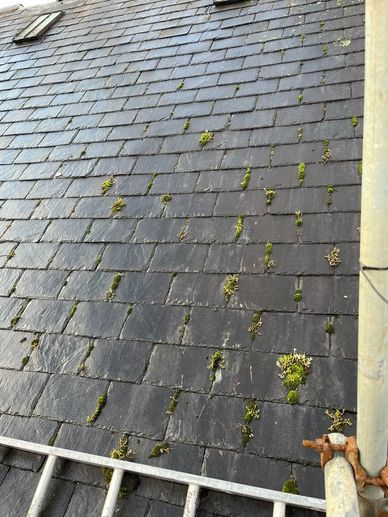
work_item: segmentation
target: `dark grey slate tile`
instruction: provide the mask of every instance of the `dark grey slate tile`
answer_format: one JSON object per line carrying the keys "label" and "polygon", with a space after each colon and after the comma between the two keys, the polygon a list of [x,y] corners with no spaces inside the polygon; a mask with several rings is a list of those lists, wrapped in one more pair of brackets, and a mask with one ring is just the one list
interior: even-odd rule
{"label": "dark grey slate tile", "polygon": [[33,269],[24,271],[16,286],[15,295],[18,296],[28,298],[56,298],[64,283],[67,276],[67,273],[63,271],[48,270],[31,270]]}
{"label": "dark grey slate tile", "polygon": [[80,302],[74,315],[71,319],[66,328],[66,332],[71,334],[95,337],[118,337],[123,324],[126,318],[128,309],[128,305],[106,302]]}
{"label": "dark grey slate tile", "polygon": [[104,253],[100,266],[103,269],[123,271],[138,271],[145,270],[148,265],[154,249],[154,245],[150,244],[122,244],[114,243],[108,245]]}
{"label": "dark grey slate tile", "polygon": [[126,242],[130,241],[136,227],[137,221],[135,220],[122,220],[114,219],[112,220],[97,220],[93,222],[89,232],[86,236],[85,240],[89,242]]}
{"label": "dark grey slate tile", "polygon": [[34,299],[30,301],[16,326],[20,330],[28,330],[36,332],[61,332],[63,326],[70,312],[72,306],[72,302],[67,302],[55,300],[42,300]]}
{"label": "dark grey slate tile", "polygon": [[4,240],[20,242],[35,242],[39,241],[41,237],[49,223],[48,221],[29,220],[25,221],[16,220],[12,222],[12,223],[4,234],[3,237]]}
{"label": "dark grey slate tile", "polygon": [[0,384],[1,400],[0,405],[2,413],[10,412],[22,415],[29,415],[34,407],[48,378],[46,374],[25,372],[12,370],[2,370]]}
{"label": "dark grey slate tile", "polygon": [[34,336],[28,333],[19,332],[12,330],[2,330],[0,333],[0,350],[1,356],[0,367],[5,368],[20,369],[22,363],[22,359],[29,354],[31,347],[31,342]]}
{"label": "dark grey slate tile", "polygon": [[20,243],[17,248],[13,257],[9,259],[8,266],[17,268],[40,269],[45,269],[56,252],[58,248],[58,246],[54,244],[42,243]]}
{"label": "dark grey slate tile", "polygon": [[115,300],[130,303],[162,303],[165,301],[171,281],[171,275],[166,273],[148,273],[131,272],[123,275],[115,295]]}
{"label": "dark grey slate tile", "polygon": [[52,221],[41,238],[41,242],[81,242],[86,234],[88,229],[91,224],[89,220],[74,220],[58,219]]}
{"label": "dark grey slate tile", "polygon": [[78,270],[87,270],[94,269],[98,262],[98,258],[101,254],[103,250],[102,246],[99,244],[91,244],[87,243],[79,244],[65,243],[60,245],[59,249],[51,263],[50,267],[54,269]]}

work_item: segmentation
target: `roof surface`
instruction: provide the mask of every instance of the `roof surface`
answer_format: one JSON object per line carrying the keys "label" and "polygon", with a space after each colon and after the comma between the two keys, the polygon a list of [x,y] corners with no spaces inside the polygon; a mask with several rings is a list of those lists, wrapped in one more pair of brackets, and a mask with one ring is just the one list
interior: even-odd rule
{"label": "roof surface", "polygon": [[[17,46],[11,40],[41,9],[18,11],[0,16],[0,434],[108,456],[126,432],[136,461],[280,490],[287,479],[294,476],[301,494],[323,497],[323,481],[316,454],[302,448],[301,439],[321,436],[332,422],[324,410],[344,408],[355,425],[358,257],[364,41],[363,4],[356,0],[249,1],[215,8],[210,0],[163,0],[159,1],[87,0],[60,4],[66,15],[38,42]],[[97,515],[106,486],[101,469],[61,465],[46,514],[57,516]],[[4,452],[0,472],[1,516],[25,515],[43,458]],[[120,501],[121,515],[156,517],[180,515],[185,494],[181,486],[131,477],[127,482],[136,489]],[[299,392],[299,404],[288,404],[276,360],[295,349],[312,357],[311,372]],[[267,504],[203,492],[198,516],[268,515]],[[255,400],[261,416],[249,423],[253,435],[244,448],[241,433],[248,400]],[[223,287],[229,275],[237,275],[237,289],[227,302]],[[171,452],[148,458],[155,444],[168,443]],[[214,376],[208,367],[215,351],[224,355]],[[333,268],[325,257],[339,247],[341,263]],[[93,423],[88,423],[104,393],[107,401]],[[208,129],[215,137],[201,147],[199,137]],[[272,245],[267,271],[264,265],[267,242]],[[175,411],[165,414],[172,397],[177,399]],[[111,211],[119,197],[125,202],[120,211]],[[241,185],[249,167],[251,172],[246,190]],[[257,335],[252,337],[252,319],[256,312]],[[327,321],[334,323],[334,333],[327,331]],[[301,300],[294,299],[296,289],[301,289]],[[241,233],[235,235],[239,215]]]}

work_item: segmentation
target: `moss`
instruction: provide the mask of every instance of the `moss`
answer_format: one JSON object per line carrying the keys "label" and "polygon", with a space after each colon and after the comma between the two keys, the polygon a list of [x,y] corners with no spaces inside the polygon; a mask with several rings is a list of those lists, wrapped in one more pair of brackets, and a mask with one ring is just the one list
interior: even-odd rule
{"label": "moss", "polygon": [[113,185],[114,184],[114,180],[112,176],[111,178],[103,182],[101,186],[101,191],[102,195],[105,195]]}
{"label": "moss", "polygon": [[[126,460],[131,461],[134,459],[135,455],[134,451],[128,447],[128,435],[123,435],[119,440],[118,447],[111,450],[109,454],[110,458],[120,460]],[[113,470],[108,468],[104,468],[103,471],[105,482],[108,487],[112,478]],[[119,496],[121,496],[128,491],[124,488],[120,489]]]}
{"label": "moss", "polygon": [[303,135],[303,129],[302,127],[298,127],[298,134],[297,132],[298,143],[300,143],[302,139]]}
{"label": "moss", "polygon": [[149,456],[149,458],[154,458],[159,457],[163,454],[170,453],[170,447],[168,443],[166,442],[161,442],[163,443],[158,443],[152,450]]}
{"label": "moss", "polygon": [[179,389],[176,389],[174,393],[170,398],[169,403],[167,407],[166,414],[167,416],[171,416],[175,411],[177,406],[179,397],[181,394],[182,390],[178,388]]}
{"label": "moss", "polygon": [[179,91],[184,88],[184,83],[183,81],[179,83],[176,89],[178,91]]}
{"label": "moss", "polygon": [[275,144],[271,144],[270,147],[270,155],[269,160],[270,166],[272,165],[272,161],[275,154],[275,150],[276,148]]}
{"label": "moss", "polygon": [[351,120],[352,121],[352,125],[355,129],[357,127],[359,123],[358,118],[359,117],[353,116]]}
{"label": "moss", "polygon": [[334,324],[330,319],[326,324],[325,329],[326,333],[328,333],[330,335],[335,333],[335,328]]}
{"label": "moss", "polygon": [[146,193],[147,194],[148,194],[152,187],[155,179],[158,175],[157,173],[153,173],[151,178],[147,184]]}
{"label": "moss", "polygon": [[306,167],[304,162],[302,162],[298,164],[298,180],[300,185],[303,185],[305,177]]}
{"label": "moss", "polygon": [[190,119],[187,119],[184,124],[183,127],[184,131],[188,130],[190,127]]}
{"label": "moss", "polygon": [[112,280],[112,283],[108,291],[107,292],[107,298],[110,302],[111,301],[114,299],[116,291],[123,276],[123,274],[118,272],[118,273],[115,274]]}
{"label": "moss", "polygon": [[358,173],[361,177],[362,176],[363,166],[362,162],[361,160],[358,164],[357,169],[358,169]]}
{"label": "moss", "polygon": [[258,420],[260,417],[260,410],[255,400],[248,400],[246,404],[245,413],[243,418],[244,422],[241,427],[242,439],[242,444],[244,448],[253,436],[254,436],[250,424],[254,419]]}
{"label": "moss", "polygon": [[253,314],[251,321],[250,328],[249,326],[248,331],[251,337],[252,341],[253,341],[259,332],[260,327],[261,329],[262,323],[262,313],[260,310],[256,310]]}
{"label": "moss", "polygon": [[268,242],[267,242],[265,246],[265,252],[263,261],[264,267],[264,271],[267,272],[270,268],[275,266],[275,262],[271,258],[273,247],[272,243]]}
{"label": "moss", "polygon": [[101,395],[98,398],[96,407],[92,415],[88,416],[86,420],[89,423],[94,423],[100,414],[107,401],[107,394],[106,392]]}
{"label": "moss", "polygon": [[127,313],[128,317],[132,312],[133,308],[133,304],[129,304],[128,306]]}
{"label": "moss", "polygon": [[178,238],[181,242],[187,237],[188,233],[187,228],[189,223],[189,219],[186,219],[184,225],[182,229],[177,235]]}
{"label": "moss", "polygon": [[124,202],[123,198],[119,197],[113,204],[111,208],[112,213],[117,213],[121,211],[126,205],[125,200]]}
{"label": "moss", "polygon": [[243,190],[246,190],[249,185],[251,173],[251,169],[249,166],[246,170],[245,174],[241,183],[240,184]]}
{"label": "moss", "polygon": [[58,435],[58,431],[55,431],[51,436],[48,441],[48,446],[54,446],[56,440]]}
{"label": "moss", "polygon": [[322,52],[325,57],[328,55],[328,44],[326,43],[324,43],[322,48]]}
{"label": "moss", "polygon": [[281,490],[283,492],[298,495],[299,493],[296,480],[292,477],[289,478],[289,479],[285,481]]}
{"label": "moss", "polygon": [[102,259],[102,255],[97,255],[95,261],[97,266],[98,265],[101,263]]}
{"label": "moss", "polygon": [[171,202],[172,196],[170,193],[166,193],[161,196],[160,197],[160,202],[165,205],[167,205],[170,200]]}
{"label": "moss", "polygon": [[213,381],[215,380],[215,374],[218,369],[223,369],[225,364],[225,360],[222,352],[221,351],[217,351],[215,352],[214,352],[210,359],[209,366],[208,364],[208,369],[212,371],[213,372],[210,377],[210,380]]}
{"label": "moss", "polygon": [[325,22],[321,21],[320,24],[320,31],[322,32],[325,28]]}
{"label": "moss", "polygon": [[269,206],[271,205],[272,201],[276,194],[276,191],[272,189],[264,189],[265,194],[266,198],[266,205]]}
{"label": "moss", "polygon": [[240,85],[238,84],[236,85],[235,86],[235,91],[241,90],[240,89]]}
{"label": "moss", "polygon": [[347,418],[342,418],[345,412],[345,408],[341,410],[337,409],[333,412],[328,411],[330,410],[325,410],[325,414],[332,420],[332,423],[328,429],[329,432],[333,432],[342,433],[344,430],[345,426],[352,426],[351,420]]}
{"label": "moss", "polygon": [[183,324],[186,325],[189,323],[190,319],[190,313],[188,313],[184,315],[183,320]]}
{"label": "moss", "polygon": [[337,267],[341,262],[340,253],[340,249],[335,247],[330,251],[330,253],[324,257],[328,260],[330,266],[333,267]]}
{"label": "moss", "polygon": [[212,141],[214,137],[214,133],[210,131],[207,130],[201,134],[199,139],[198,141],[201,146],[205,146],[208,143]]}
{"label": "moss", "polygon": [[303,100],[303,96],[301,93],[298,97],[298,101],[300,105],[301,104]]}
{"label": "moss", "polygon": [[295,211],[295,224],[297,228],[298,233],[300,233],[303,225],[303,213],[299,210],[297,211]]}
{"label": "moss", "polygon": [[8,260],[14,257],[16,253],[15,250],[16,249],[12,249],[7,255],[7,258]]}
{"label": "moss", "polygon": [[304,43],[305,39],[305,34],[301,34],[300,36],[300,40],[302,44]]}
{"label": "moss", "polygon": [[299,303],[302,299],[302,290],[300,288],[296,288],[293,297],[295,302]]}
{"label": "moss", "polygon": [[229,302],[232,295],[236,293],[238,290],[238,275],[236,274],[232,274],[227,277],[225,281],[223,289],[227,302]]}
{"label": "moss", "polygon": [[244,229],[244,216],[240,215],[239,217],[238,215],[237,221],[235,227],[235,240],[237,241],[241,235]]}
{"label": "moss", "polygon": [[34,349],[38,348],[40,339],[41,338],[37,337],[33,339],[31,343],[31,348]]}
{"label": "moss", "polygon": [[10,325],[12,328],[16,326],[20,319],[25,309],[25,307],[22,307],[12,319],[11,318]]}
{"label": "moss", "polygon": [[327,205],[330,206],[332,205],[332,202],[334,190],[334,187],[331,183],[327,188],[328,196]]}
{"label": "moss", "polygon": [[94,348],[94,343],[92,342],[90,342],[88,346],[88,348],[84,357],[78,368],[78,374],[84,371],[85,369],[85,364],[87,359],[88,359],[92,352]]}
{"label": "moss", "polygon": [[323,147],[322,162],[325,164],[330,160],[331,156],[331,152],[329,146],[329,140],[325,139],[323,143]]}
{"label": "moss", "polygon": [[23,357],[21,362],[23,367],[29,362],[30,358],[30,356],[25,356]]}
{"label": "moss", "polygon": [[296,404],[299,400],[298,390],[299,386],[304,385],[310,372],[310,370],[312,359],[303,354],[298,353],[295,348],[292,353],[280,356],[276,364],[280,371],[279,376],[282,380],[284,385],[288,392],[287,395],[287,402],[291,404]]}
{"label": "moss", "polygon": [[75,302],[71,308],[69,312],[69,314],[68,319],[70,320],[74,315],[77,309],[79,302],[80,301],[75,301]]}

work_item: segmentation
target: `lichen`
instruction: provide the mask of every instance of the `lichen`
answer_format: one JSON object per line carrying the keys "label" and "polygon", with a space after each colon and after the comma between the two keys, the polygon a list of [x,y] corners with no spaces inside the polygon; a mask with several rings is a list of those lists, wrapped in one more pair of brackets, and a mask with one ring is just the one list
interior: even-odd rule
{"label": "lichen", "polygon": [[172,196],[170,193],[166,193],[161,196],[160,197],[160,202],[165,205],[167,205],[170,200],[171,202]]}
{"label": "lichen", "polygon": [[298,164],[298,180],[300,185],[303,185],[305,177],[306,167],[304,162],[302,162]]}
{"label": "lichen", "polygon": [[93,414],[87,417],[86,420],[89,423],[94,423],[100,414],[107,401],[107,394],[106,392],[99,396],[97,400],[97,404]]}
{"label": "lichen", "polygon": [[114,184],[114,180],[112,176],[111,178],[103,182],[101,186],[101,191],[102,195],[105,195],[113,185]]}
{"label": "lichen", "polygon": [[248,400],[246,404],[245,413],[243,418],[244,422],[241,427],[242,439],[242,444],[244,448],[253,436],[254,436],[252,431],[251,424],[254,419],[257,420],[260,418],[260,410],[255,400]]}
{"label": "lichen", "polygon": [[325,139],[323,143],[323,147],[322,162],[325,164],[330,160],[331,156],[331,152],[329,146],[329,140]]}
{"label": "lichen", "polygon": [[108,301],[112,301],[114,299],[116,291],[123,276],[123,274],[118,272],[114,276],[110,287],[107,292],[107,297]]}
{"label": "lichen", "polygon": [[276,364],[280,371],[279,376],[282,380],[284,386],[287,390],[287,402],[291,404],[295,404],[299,401],[298,386],[304,385],[310,372],[312,359],[304,354],[298,353],[295,348],[292,353],[280,356]]}
{"label": "lichen", "polygon": [[296,480],[292,477],[289,478],[289,479],[285,481],[281,490],[283,492],[298,495],[299,493]]}
{"label": "lichen", "polygon": [[121,211],[126,205],[126,204],[123,198],[119,197],[113,204],[111,208],[111,212],[113,213],[117,213]]}
{"label": "lichen", "polygon": [[179,397],[181,394],[182,390],[178,388],[179,389],[176,389],[174,393],[170,398],[169,403],[166,410],[166,414],[167,416],[171,416],[175,411],[177,406]]}
{"label": "lichen", "polygon": [[251,169],[249,166],[246,170],[245,174],[242,181],[241,180],[241,184],[240,184],[243,190],[246,190],[249,185],[250,178],[251,174]]}
{"label": "lichen", "polygon": [[267,272],[270,268],[275,266],[275,262],[271,259],[271,255],[273,248],[273,246],[271,242],[267,242],[265,246],[265,252],[263,261],[264,267],[264,271]]}
{"label": "lichen", "polygon": [[223,369],[225,364],[225,360],[222,352],[220,351],[215,351],[211,357],[209,362],[208,369],[212,371],[210,378],[211,381],[214,381],[216,372],[219,369]]}
{"label": "lichen", "polygon": [[357,116],[353,116],[352,119],[351,118],[353,128],[356,128],[357,127],[359,123],[358,118]]}
{"label": "lichen", "polygon": [[299,303],[302,299],[302,289],[298,288],[296,288],[293,297],[295,302]]}
{"label": "lichen", "polygon": [[236,293],[238,290],[238,274],[232,274],[227,277],[225,281],[223,289],[227,302],[229,302],[232,295]]}
{"label": "lichen", "polygon": [[235,227],[235,240],[237,241],[241,235],[244,229],[244,216],[240,215],[237,217],[237,221]]}
{"label": "lichen", "polygon": [[341,263],[340,253],[340,249],[335,247],[329,252],[330,253],[324,257],[328,260],[330,266],[335,268],[336,267]]}
{"label": "lichen", "polygon": [[253,341],[258,334],[260,335],[259,331],[262,325],[262,312],[259,310],[255,310],[257,311],[254,311],[248,331],[251,337],[252,341]]}
{"label": "lichen", "polygon": [[272,201],[276,194],[276,191],[272,189],[268,189],[264,188],[264,190],[266,198],[266,205],[269,206],[271,205]]}
{"label": "lichen", "polygon": [[328,428],[328,432],[332,432],[343,433],[345,426],[352,426],[352,421],[348,418],[342,418],[345,412],[345,408],[341,410],[336,408],[334,412],[330,412],[329,410],[325,410],[325,414],[332,420],[332,424]]}
{"label": "lichen", "polygon": [[170,453],[170,447],[168,443],[166,442],[161,442],[163,443],[158,443],[152,450],[149,456],[149,458],[153,458],[160,457],[161,455]]}
{"label": "lichen", "polygon": [[207,130],[201,134],[199,139],[198,141],[201,146],[205,146],[208,143],[212,141],[214,137],[214,133],[208,130]]}

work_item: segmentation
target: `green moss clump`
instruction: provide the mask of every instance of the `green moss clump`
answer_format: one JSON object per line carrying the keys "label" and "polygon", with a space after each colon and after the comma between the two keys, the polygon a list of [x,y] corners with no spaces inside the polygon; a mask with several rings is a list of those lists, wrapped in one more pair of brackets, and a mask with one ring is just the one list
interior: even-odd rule
{"label": "green moss clump", "polygon": [[107,401],[107,393],[103,393],[103,394],[99,396],[97,401],[97,405],[92,415],[88,416],[86,420],[89,423],[94,423],[100,414]]}
{"label": "green moss clump", "polygon": [[326,324],[325,329],[326,333],[328,333],[330,335],[335,333],[335,327],[333,322],[332,321],[328,321]]}
{"label": "green moss clump", "polygon": [[238,275],[236,274],[232,274],[227,277],[225,281],[223,289],[227,302],[229,302],[232,295],[236,293],[238,290]]}
{"label": "green moss clump", "polygon": [[208,143],[212,141],[214,137],[214,133],[208,130],[207,130],[201,134],[198,142],[201,146],[205,146]]}
{"label": "green moss clump", "polygon": [[249,185],[251,173],[251,169],[252,168],[248,167],[243,178],[243,179],[240,184],[243,190],[246,190]]}
{"label": "green moss clump", "polygon": [[327,188],[328,196],[327,205],[330,206],[332,205],[332,202],[334,190],[334,186],[330,184]]}
{"label": "green moss clump", "polygon": [[127,313],[128,317],[132,312],[133,308],[133,304],[129,304],[128,306]]}
{"label": "green moss clump", "polygon": [[328,44],[326,43],[324,43],[322,48],[322,52],[325,57],[328,55]]}
{"label": "green moss clump", "polygon": [[265,248],[264,261],[264,271],[267,272],[270,268],[275,266],[275,262],[271,259],[271,255],[273,248],[273,247],[272,243],[268,242],[267,241]]}
{"label": "green moss clump", "polygon": [[149,456],[149,458],[154,458],[159,457],[163,454],[170,453],[170,447],[168,443],[166,442],[162,442],[164,443],[158,443],[152,450]]}
{"label": "green moss clump", "polygon": [[187,119],[184,124],[183,127],[184,131],[188,130],[190,127],[190,119]]}
{"label": "green moss clump", "polygon": [[328,429],[329,432],[334,432],[343,433],[345,426],[352,426],[351,420],[347,418],[342,418],[345,412],[345,408],[341,410],[337,409],[333,412],[328,411],[330,410],[325,410],[325,414],[332,420],[332,423]]}
{"label": "green moss clump", "polygon": [[359,123],[358,118],[359,117],[353,116],[351,120],[352,121],[352,125],[355,129],[357,127]]}
{"label": "green moss clump", "polygon": [[235,240],[237,241],[241,235],[244,229],[244,216],[240,215],[239,217],[238,215],[237,221],[235,227]]}
{"label": "green moss clump", "polygon": [[160,197],[160,202],[165,205],[167,205],[170,200],[171,202],[172,196],[172,195],[168,193],[166,193],[161,196]]}
{"label": "green moss clump", "polygon": [[223,369],[225,364],[225,360],[222,352],[220,351],[215,351],[210,359],[210,361],[208,367],[208,369],[212,371],[213,372],[211,376],[210,375],[210,380],[213,381],[215,380],[215,374],[218,369]]}
{"label": "green moss clump", "polygon": [[176,89],[178,91],[179,91],[184,88],[184,83],[183,81],[179,83]]}
{"label": "green moss clump", "polygon": [[243,418],[244,422],[241,427],[242,439],[242,444],[244,448],[253,436],[254,436],[250,424],[254,419],[258,420],[260,417],[260,410],[255,400],[248,400],[246,404],[245,414]]}
{"label": "green moss clump", "polygon": [[270,156],[269,160],[270,166],[272,165],[272,161],[275,154],[275,150],[276,148],[275,144],[271,144],[270,147]]}
{"label": "green moss clump", "polygon": [[334,268],[341,264],[340,249],[334,246],[335,247],[331,250],[329,254],[324,257],[328,260],[330,266]]}
{"label": "green moss clump", "polygon": [[298,180],[300,185],[303,185],[305,177],[306,167],[304,162],[302,162],[298,164]]}
{"label": "green moss clump", "polygon": [[113,278],[111,286],[107,292],[107,298],[110,302],[111,301],[114,299],[116,291],[123,276],[123,274],[121,273],[116,273]]}
{"label": "green moss clump", "polygon": [[87,359],[88,359],[92,352],[94,348],[94,343],[92,342],[90,342],[86,353],[83,359],[78,368],[78,374],[82,373],[85,369],[85,364]]}
{"label": "green moss clump", "polygon": [[331,152],[329,146],[329,140],[325,139],[323,143],[323,148],[322,161],[325,165],[330,160],[331,156]]}
{"label": "green moss clump", "polygon": [[361,177],[362,175],[363,169],[363,165],[361,160],[358,164],[358,173]]}
{"label": "green moss clump", "polygon": [[56,439],[58,435],[58,431],[55,431],[51,436],[48,441],[48,446],[54,446]]}
{"label": "green moss clump", "polygon": [[269,206],[271,205],[272,201],[276,194],[275,190],[271,189],[264,189],[265,194],[266,198],[266,205]]}
{"label": "green moss clump", "polygon": [[22,307],[12,319],[11,318],[10,324],[11,328],[15,327],[19,321],[25,309],[25,307]]}
{"label": "green moss clump", "polygon": [[256,310],[253,315],[252,318],[250,326],[248,329],[248,331],[251,337],[252,341],[253,341],[259,332],[260,329],[262,325],[262,313],[260,310]]}
{"label": "green moss clump", "polygon": [[296,288],[293,297],[295,302],[299,303],[302,299],[302,290],[300,288]]}
{"label": "green moss clump", "polygon": [[31,343],[31,348],[34,349],[38,348],[40,339],[41,338],[37,337],[33,339]]}
{"label": "green moss clump", "polygon": [[292,390],[287,393],[287,397],[286,398],[288,403],[292,405],[297,404],[299,401],[299,395],[297,390]]}
{"label": "green moss clump", "polygon": [[291,404],[296,404],[299,400],[298,390],[299,386],[304,385],[310,372],[310,370],[312,359],[303,354],[298,353],[295,348],[292,353],[280,356],[276,364],[280,370],[279,377],[283,380],[283,384],[287,390],[287,402]]}
{"label": "green moss clump", "polygon": [[79,302],[80,301],[75,301],[75,302],[71,308],[69,314],[68,319],[70,320],[74,315],[77,309]]}
{"label": "green moss clump", "polygon": [[301,34],[300,36],[300,40],[302,44],[304,43],[305,39],[305,34]]}
{"label": "green moss clump", "polygon": [[296,480],[292,477],[289,478],[289,479],[284,482],[286,483],[284,483],[281,491],[287,493],[298,495],[299,493]]}
{"label": "green moss clump", "polygon": [[297,211],[295,211],[295,215],[296,219],[295,220],[295,224],[297,228],[297,232],[300,233],[301,233],[301,229],[303,225],[303,213],[299,210]]}
{"label": "green moss clump", "polygon": [[146,194],[148,194],[153,185],[154,181],[154,180],[158,175],[158,173],[153,173],[151,178],[149,182],[147,183]]}
{"label": "green moss clump", "polygon": [[169,403],[167,407],[166,414],[167,416],[171,416],[175,411],[177,406],[179,397],[181,394],[182,390],[178,388],[179,389],[176,389],[174,393],[170,398]]}
{"label": "green moss clump", "polygon": [[190,319],[190,313],[187,313],[183,318],[183,324],[186,325],[189,323]]}
{"label": "green moss clump", "polygon": [[299,104],[301,104],[303,100],[303,95],[301,94],[299,95],[298,96],[298,100]]}
{"label": "green moss clump", "polygon": [[13,249],[7,254],[7,258],[8,260],[12,258],[16,255],[15,249]]}
{"label": "green moss clump", "polygon": [[322,32],[324,30],[325,26],[325,22],[323,21],[321,21],[320,24],[320,31]]}
{"label": "green moss clump", "polygon": [[126,205],[126,204],[123,198],[119,197],[113,204],[111,208],[112,213],[117,213],[121,211]]}
{"label": "green moss clump", "polygon": [[29,362],[30,358],[30,356],[24,356],[22,359],[22,365],[23,367]]}
{"label": "green moss clump", "polygon": [[[134,459],[135,455],[134,451],[128,447],[128,435],[123,435],[119,440],[118,447],[111,450],[109,454],[110,458],[114,459],[131,461]],[[104,476],[106,485],[108,487],[112,478],[113,470],[109,468],[104,468],[103,471]],[[120,490],[119,495],[121,498],[127,491],[125,488]]]}
{"label": "green moss clump", "polygon": [[97,255],[95,261],[97,266],[98,265],[101,263],[102,259],[102,255]]}
{"label": "green moss clump", "polygon": [[302,127],[298,127],[298,132],[297,134],[298,142],[299,144],[303,136],[303,129]]}
{"label": "green moss clump", "polygon": [[102,195],[105,195],[113,185],[114,184],[114,180],[112,176],[111,178],[103,182],[101,186],[101,191]]}

